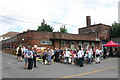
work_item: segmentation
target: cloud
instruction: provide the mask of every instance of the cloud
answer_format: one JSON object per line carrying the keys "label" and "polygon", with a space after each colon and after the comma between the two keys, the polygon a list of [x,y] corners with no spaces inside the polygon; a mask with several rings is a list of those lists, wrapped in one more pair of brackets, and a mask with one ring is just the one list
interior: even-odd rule
{"label": "cloud", "polygon": [[[117,7],[117,1],[111,0],[69,0],[71,1],[67,0],[1,0],[0,3],[0,15],[14,19],[16,19],[16,20],[12,20],[5,18],[1,18],[3,22],[0,25],[0,29],[3,25],[4,27],[4,29],[0,32],[1,34],[8,31],[12,31],[13,28],[15,29],[13,30],[20,31],[21,29],[21,32],[26,30],[29,29],[35,29],[36,31],[38,24],[39,26],[43,18],[47,21],[45,22],[53,27],[54,27],[54,31],[58,31],[59,29],[63,24],[58,24],[61,23],[69,24],[70,25],[66,25],[68,32],[72,33],[76,33],[78,32],[78,28],[87,26],[86,25],[86,16],[91,16],[91,18],[92,24],[96,23],[103,23],[109,25],[110,25],[115,21],[117,21],[117,14],[118,16]],[[18,26],[22,28],[19,30]],[[58,22],[59,23],[54,23],[54,22]],[[17,20],[21,20],[19,21],[15,21]],[[10,28],[11,26],[12,28]],[[21,22],[22,21],[24,22]]]}

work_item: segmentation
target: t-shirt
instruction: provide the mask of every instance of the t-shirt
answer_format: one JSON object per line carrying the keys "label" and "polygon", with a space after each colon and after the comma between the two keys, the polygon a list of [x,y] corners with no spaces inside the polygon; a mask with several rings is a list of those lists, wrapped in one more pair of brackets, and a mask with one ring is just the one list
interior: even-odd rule
{"label": "t-shirt", "polygon": [[24,58],[27,58],[28,56],[28,50],[26,49],[24,49]]}
{"label": "t-shirt", "polygon": [[90,53],[88,53],[88,58],[92,58],[92,54]]}
{"label": "t-shirt", "polygon": [[80,50],[77,55],[78,55],[78,58],[82,58],[84,56],[84,52],[81,50]]}
{"label": "t-shirt", "polygon": [[96,52],[96,54],[100,54],[100,50],[97,49]]}
{"label": "t-shirt", "polygon": [[50,51],[46,52],[49,54],[47,55],[52,55],[52,52]]}
{"label": "t-shirt", "polygon": [[[31,58],[33,58],[33,52],[28,50],[28,57]],[[31,57],[29,57],[29,56],[30,56]]]}
{"label": "t-shirt", "polygon": [[32,53],[33,51],[33,57],[36,57],[34,55],[38,56],[37,55],[37,52],[33,50]]}
{"label": "t-shirt", "polygon": [[66,55],[64,56],[69,57],[70,57],[71,53],[68,51],[66,51]]}
{"label": "t-shirt", "polygon": [[52,54],[53,56],[54,54],[54,50],[51,50]]}
{"label": "t-shirt", "polygon": [[88,58],[92,58],[92,52],[93,54],[92,50],[88,50]]}

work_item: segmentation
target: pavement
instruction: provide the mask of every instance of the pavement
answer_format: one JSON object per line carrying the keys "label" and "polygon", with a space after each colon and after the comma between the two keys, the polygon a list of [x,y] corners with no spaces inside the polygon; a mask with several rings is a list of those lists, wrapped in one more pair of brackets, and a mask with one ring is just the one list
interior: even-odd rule
{"label": "pavement", "polygon": [[17,62],[17,60],[16,56],[5,53],[1,51],[0,52],[1,54],[2,52],[2,78],[118,78],[118,58],[109,58],[101,60],[101,63],[99,64],[91,63],[93,64],[84,64],[84,67],[80,67],[75,65],[76,64],[66,64],[53,62],[51,65],[44,65],[39,62],[37,62],[37,64],[38,68],[33,68],[33,70],[31,71],[27,70],[23,68],[24,62]]}

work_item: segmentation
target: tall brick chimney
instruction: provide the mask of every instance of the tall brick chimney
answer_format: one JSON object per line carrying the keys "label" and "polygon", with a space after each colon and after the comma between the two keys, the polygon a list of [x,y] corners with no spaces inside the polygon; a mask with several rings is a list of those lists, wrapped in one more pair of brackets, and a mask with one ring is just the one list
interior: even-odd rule
{"label": "tall brick chimney", "polygon": [[86,16],[86,21],[87,27],[90,27],[91,25],[91,20],[90,16]]}

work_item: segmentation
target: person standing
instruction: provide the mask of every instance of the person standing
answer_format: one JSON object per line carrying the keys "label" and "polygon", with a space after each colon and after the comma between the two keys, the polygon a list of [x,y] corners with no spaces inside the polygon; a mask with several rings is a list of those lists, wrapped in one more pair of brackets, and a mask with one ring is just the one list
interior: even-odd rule
{"label": "person standing", "polygon": [[66,63],[66,58],[65,60],[66,56],[66,50],[63,50],[63,63]]}
{"label": "person standing", "polygon": [[54,56],[55,54],[55,62],[59,62],[59,49],[56,50]]}
{"label": "person standing", "polygon": [[36,48],[32,47],[33,57],[33,59],[34,67],[37,68],[36,63],[36,57],[37,55]]}
{"label": "person standing", "polygon": [[95,63],[96,55],[96,53],[95,55],[96,51],[97,50],[93,50],[93,60]]}
{"label": "person standing", "polygon": [[91,64],[92,62],[92,58],[93,52],[91,48],[87,51],[88,55],[88,62],[86,63]]}
{"label": "person standing", "polygon": [[81,50],[79,50],[77,54],[79,67],[83,67],[84,57],[84,52],[82,48]]}
{"label": "person standing", "polygon": [[100,50],[98,49],[97,48],[95,53],[96,55],[96,63],[100,63]]}
{"label": "person standing", "polygon": [[71,54],[69,50],[67,50],[65,55],[66,63],[69,64],[70,63],[69,60]]}
{"label": "person standing", "polygon": [[54,51],[55,50],[51,49],[52,54],[51,58],[53,62],[54,59]]}
{"label": "person standing", "polygon": [[84,64],[84,60],[85,52],[83,48],[81,48],[82,53],[83,57],[82,55],[83,62]]}
{"label": "person standing", "polygon": [[103,58],[106,59],[106,56],[107,52],[105,47],[103,47]]}
{"label": "person standing", "polygon": [[46,49],[41,53],[43,54],[42,58],[43,60],[42,64],[45,64],[45,62],[47,55],[47,50]]}
{"label": "person standing", "polygon": [[28,69],[30,70],[34,70],[32,69],[33,67],[33,53],[31,47],[29,47],[28,50]]}
{"label": "person standing", "polygon": [[48,49],[47,52],[48,56],[47,57],[47,62],[50,66],[51,62],[52,53],[50,49]]}
{"label": "person standing", "polygon": [[24,52],[26,48],[25,47],[24,45],[22,48],[22,59],[24,59]]}
{"label": "person standing", "polygon": [[22,62],[22,49],[23,48],[19,47],[18,52],[18,62]]}
{"label": "person standing", "polygon": [[24,61],[25,61],[24,65],[24,69],[27,69],[28,67],[28,49],[24,48],[24,52],[23,50],[24,54]]}

